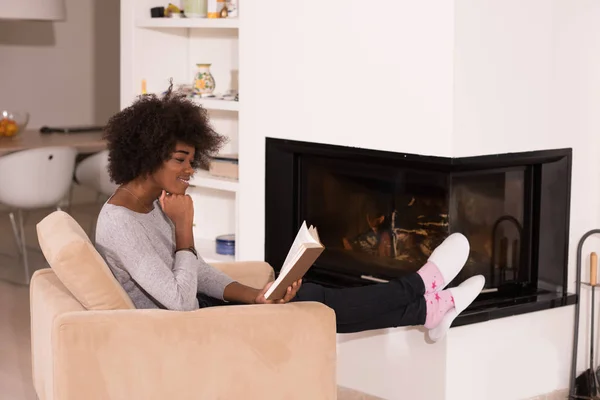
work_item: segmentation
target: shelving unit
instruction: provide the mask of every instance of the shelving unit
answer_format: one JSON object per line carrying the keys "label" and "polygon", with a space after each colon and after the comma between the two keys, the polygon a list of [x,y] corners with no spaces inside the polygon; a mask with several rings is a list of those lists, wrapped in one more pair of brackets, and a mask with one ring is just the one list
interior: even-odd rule
{"label": "shelving unit", "polygon": [[208,171],[202,170],[198,170],[194,175],[190,181],[190,185],[192,185],[196,187],[200,187],[231,192],[237,192],[239,184],[237,180],[234,180],[210,175]]}
{"label": "shelving unit", "polygon": [[[238,89],[239,19],[175,18],[150,18],[151,7],[166,6],[159,0],[121,0],[121,108],[127,107],[141,92],[141,82],[145,79],[148,93],[164,93],[172,79],[174,86],[182,84],[192,84],[197,64],[211,64],[211,71],[216,83],[215,94]],[[234,233],[239,238],[237,217],[239,188],[239,181],[211,176],[208,171],[198,170],[191,180],[188,192],[194,202],[194,230],[195,244],[199,254],[208,262],[221,262],[234,261],[237,257],[217,255],[215,244],[215,236]],[[198,97],[193,100],[208,110],[211,122],[216,131],[228,138],[228,144],[220,151],[224,153],[239,153],[238,119],[241,102]]]}
{"label": "shelving unit", "polygon": [[237,29],[239,24],[238,19],[223,19],[193,18],[139,18],[136,22],[136,26],[142,28],[216,28]]}
{"label": "shelving unit", "polygon": [[198,253],[203,257],[204,261],[208,263],[225,262],[231,262],[235,261],[235,257],[228,255],[223,255],[216,253],[216,240],[200,239],[196,241],[196,248]]}
{"label": "shelving unit", "polygon": [[210,110],[226,111],[237,112],[239,111],[239,102],[230,100],[223,100],[211,98],[206,98],[194,97],[193,100],[196,103],[204,107],[205,109]]}
{"label": "shelving unit", "polygon": [[209,110],[233,111],[235,112],[239,111],[239,102],[235,101],[225,100],[221,100],[206,98],[194,98],[194,101]]}

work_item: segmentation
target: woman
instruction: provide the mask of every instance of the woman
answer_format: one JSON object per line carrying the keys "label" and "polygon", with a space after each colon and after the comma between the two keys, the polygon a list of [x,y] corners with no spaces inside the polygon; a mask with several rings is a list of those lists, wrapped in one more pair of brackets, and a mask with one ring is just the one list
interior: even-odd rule
{"label": "woman", "polygon": [[468,306],[482,290],[484,283],[482,275],[470,278],[457,287],[445,290],[445,286],[456,276],[467,260],[469,248],[466,238],[459,234],[452,234],[434,251],[426,264],[417,272],[389,283],[354,288],[332,289],[309,283],[295,282],[281,300],[265,300],[264,295],[271,283],[261,290],[244,286],[207,264],[195,253],[192,227],[194,210],[191,198],[185,194],[195,169],[208,163],[209,157],[216,153],[225,140],[212,129],[205,110],[170,90],[162,97],[144,96],[111,118],[107,126],[105,135],[109,150],[109,172],[113,181],[120,186],[103,207],[98,218],[96,237],[96,247],[137,308],[163,308],[173,310],[189,310],[227,304],[254,304],[285,303],[292,301],[317,301],[331,307],[336,314],[338,332],[342,333],[401,326],[425,325],[433,341],[443,337],[458,314]]}

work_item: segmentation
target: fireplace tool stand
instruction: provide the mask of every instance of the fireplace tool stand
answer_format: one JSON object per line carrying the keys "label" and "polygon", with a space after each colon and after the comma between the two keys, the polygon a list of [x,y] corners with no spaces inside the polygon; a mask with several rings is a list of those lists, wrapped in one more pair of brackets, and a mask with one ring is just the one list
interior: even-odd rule
{"label": "fireplace tool stand", "polygon": [[[596,253],[591,253],[590,258],[590,282],[583,283],[581,280],[582,258],[582,249],[585,242],[589,237],[595,234],[600,234],[600,229],[595,229],[587,232],[579,241],[577,252],[576,279],[576,296],[574,330],[571,371],[569,391],[569,399],[600,399],[598,396],[598,377],[594,368],[594,344],[595,293],[595,289],[598,285],[597,278],[597,257]],[[579,395],[575,394],[576,388],[576,380],[577,358],[580,311],[580,306],[581,302],[580,291],[582,284],[591,287],[590,344],[590,362],[589,371],[583,372],[592,378],[588,380],[588,388],[590,395]]]}

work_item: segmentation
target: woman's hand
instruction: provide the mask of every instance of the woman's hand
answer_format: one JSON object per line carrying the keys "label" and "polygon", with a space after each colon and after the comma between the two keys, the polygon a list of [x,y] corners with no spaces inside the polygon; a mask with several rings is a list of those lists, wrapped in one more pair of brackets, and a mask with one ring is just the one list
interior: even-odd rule
{"label": "woman's hand", "polygon": [[302,283],[302,279],[300,279],[287,288],[286,293],[282,299],[275,300],[271,299],[267,300],[264,296],[270,287],[274,282],[269,282],[259,293],[255,300],[255,304],[280,304],[287,303],[293,299],[300,288]]}
{"label": "woman's hand", "polygon": [[161,207],[166,215],[172,220],[176,227],[180,227],[185,228],[193,226],[193,220],[194,214],[193,201],[189,195],[183,195],[173,194],[167,195],[164,189],[159,199]]}

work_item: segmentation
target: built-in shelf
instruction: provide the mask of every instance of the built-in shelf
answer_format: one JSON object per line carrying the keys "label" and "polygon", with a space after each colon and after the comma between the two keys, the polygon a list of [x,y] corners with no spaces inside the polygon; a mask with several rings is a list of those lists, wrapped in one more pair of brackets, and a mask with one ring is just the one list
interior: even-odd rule
{"label": "built-in shelf", "polygon": [[237,29],[239,24],[239,19],[217,18],[213,19],[205,18],[141,18],[143,19],[138,19],[136,25],[141,28],[222,28]]}
{"label": "built-in shelf", "polygon": [[[206,109],[211,110],[216,110],[236,112],[239,111],[240,106],[238,101],[228,100],[221,100],[213,98],[209,98],[193,97],[193,101]],[[162,95],[158,94],[156,95],[160,97]]]}
{"label": "built-in shelf", "polygon": [[[121,59],[122,83],[120,92],[121,108],[127,107],[140,96],[141,82],[146,81],[145,92],[161,97],[168,87],[167,79],[173,77],[173,87],[187,93],[197,62],[210,62],[213,66],[213,73],[220,88],[215,94],[226,95],[228,89],[237,89],[240,52],[240,18],[150,18],[150,8],[159,3],[136,0],[120,0],[121,16]],[[238,205],[240,186],[238,180],[214,176],[204,170],[197,170],[191,178],[188,193],[193,198],[196,220],[200,225],[194,228],[195,244],[201,256],[208,262],[234,262],[236,257],[216,254],[215,237],[220,234],[238,234]],[[213,97],[203,98],[194,96],[188,100],[207,110],[210,119],[218,133],[230,139],[233,145],[222,150],[227,153],[239,152],[239,114],[242,110],[239,101],[224,100]],[[231,73],[236,70],[236,77]]]}
{"label": "built-in shelf", "polygon": [[235,111],[235,112],[239,111],[239,102],[235,101],[227,100],[221,100],[209,98],[204,98],[194,97],[194,101],[209,110]]}
{"label": "built-in shelf", "polygon": [[198,253],[206,263],[231,262],[235,261],[235,256],[231,255],[221,255],[216,252],[216,241],[208,239],[201,238],[196,240],[196,249]]}
{"label": "built-in shelf", "polygon": [[207,171],[203,170],[198,170],[190,180],[190,185],[198,187],[208,188],[220,190],[233,192],[237,192],[239,185],[237,180],[230,179],[226,178],[217,177],[212,175]]}

